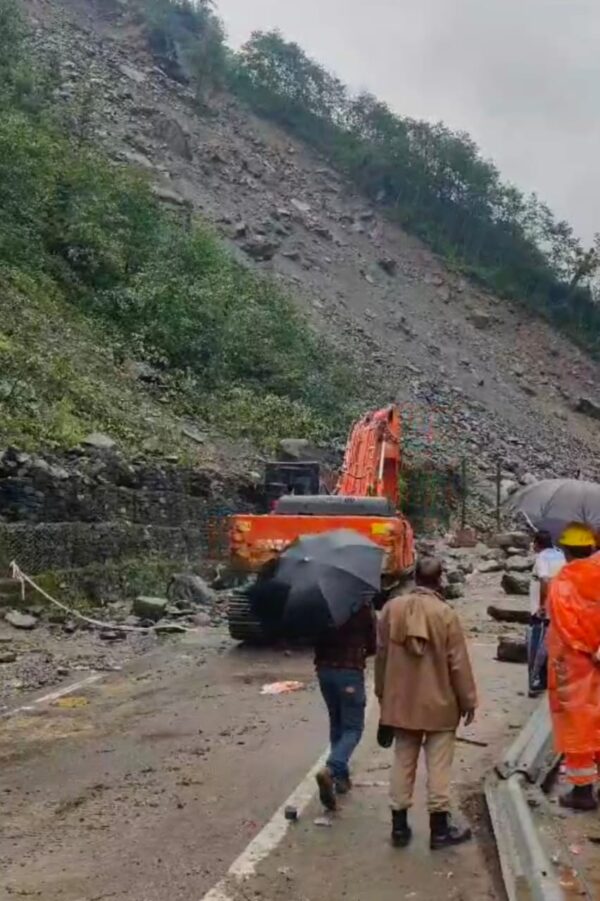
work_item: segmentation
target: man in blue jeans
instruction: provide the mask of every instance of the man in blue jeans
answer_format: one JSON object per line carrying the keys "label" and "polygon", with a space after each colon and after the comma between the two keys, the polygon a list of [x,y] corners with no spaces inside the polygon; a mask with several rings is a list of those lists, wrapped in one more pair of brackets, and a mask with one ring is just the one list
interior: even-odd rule
{"label": "man in blue jeans", "polygon": [[328,709],[330,733],[330,751],[326,767],[316,775],[320,799],[325,808],[332,811],[336,809],[336,794],[345,794],[352,787],[349,769],[350,759],[364,732],[366,698],[365,683],[365,669],[367,657],[376,654],[376,615],[371,605],[364,605],[344,626],[333,630],[316,645],[315,652],[315,664],[322,694]]}

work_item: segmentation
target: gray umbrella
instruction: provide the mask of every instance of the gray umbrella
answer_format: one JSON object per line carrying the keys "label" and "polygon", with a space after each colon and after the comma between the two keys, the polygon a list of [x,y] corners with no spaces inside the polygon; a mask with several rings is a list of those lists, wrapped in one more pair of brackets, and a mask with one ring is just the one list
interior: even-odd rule
{"label": "gray umbrella", "polygon": [[534,528],[548,530],[551,534],[556,542],[566,527],[573,523],[585,524],[595,532],[600,532],[600,484],[572,479],[546,479],[526,487],[509,498],[507,505],[516,511],[522,513]]}

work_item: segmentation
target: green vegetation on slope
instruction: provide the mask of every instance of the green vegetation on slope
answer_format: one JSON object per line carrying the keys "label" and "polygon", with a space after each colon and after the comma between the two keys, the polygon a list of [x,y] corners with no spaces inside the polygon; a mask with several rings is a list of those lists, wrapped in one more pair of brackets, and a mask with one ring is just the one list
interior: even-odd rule
{"label": "green vegetation on slope", "polygon": [[[557,221],[548,207],[535,196],[526,197],[512,185],[504,184],[494,163],[482,158],[476,145],[467,134],[397,115],[370,94],[352,95],[344,84],[307,56],[297,44],[286,42],[279,33],[256,33],[237,55],[225,52],[222,29],[211,0],[129,0],[142,10],[149,24],[150,42],[165,66],[187,74],[204,91],[211,80],[224,81],[257,112],[274,120],[324,154],[332,163],[349,176],[371,201],[377,203],[394,219],[421,238],[456,267],[502,294],[529,305],[594,352],[600,352],[600,307],[590,292],[589,282],[600,266],[600,242],[586,252],[566,221]],[[205,59],[199,70],[197,60]]]}
{"label": "green vegetation on slope", "polygon": [[284,125],[327,156],[350,177],[371,200],[383,206],[391,216],[469,274],[482,280],[500,294],[526,302],[592,349],[600,353],[600,310],[585,283],[600,266],[600,244],[586,253],[567,222],[557,222],[546,205],[503,182],[494,164],[482,158],[469,135],[453,132],[442,124],[431,125],[393,114],[387,106],[368,94],[352,96],[341,82],[308,57],[296,44],[286,42],[278,33],[255,34],[240,52],[232,76],[233,87],[258,111]]}
{"label": "green vegetation on slope", "polygon": [[[6,423],[16,422],[18,436],[59,444],[72,443],[82,428],[94,425],[95,416],[111,426],[110,412],[75,387],[85,382],[68,352],[58,380],[50,377],[26,351],[26,335],[20,327],[37,312],[51,316],[70,304],[112,349],[113,357],[126,356],[152,363],[170,383],[169,400],[174,411],[215,421],[235,434],[247,434],[268,446],[287,433],[322,438],[346,423],[347,374],[276,285],[239,266],[206,228],[199,224],[188,228],[161,208],[144,179],[130,171],[112,166],[88,145],[68,134],[51,105],[52,74],[35,67],[27,57],[24,28],[15,0],[0,0],[0,306],[6,311],[0,326],[0,365],[4,374],[0,390],[0,415]],[[22,320],[13,313],[21,305]]]}

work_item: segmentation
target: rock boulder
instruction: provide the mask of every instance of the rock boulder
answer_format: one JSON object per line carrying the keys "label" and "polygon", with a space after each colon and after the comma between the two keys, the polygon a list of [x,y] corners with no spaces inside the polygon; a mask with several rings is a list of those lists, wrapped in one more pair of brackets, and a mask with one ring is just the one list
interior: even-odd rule
{"label": "rock boulder", "polygon": [[183,604],[187,606],[191,604],[199,606],[212,606],[216,601],[216,594],[210,587],[203,578],[193,573],[183,573],[172,576],[167,589],[167,596],[169,601],[179,606]]}
{"label": "rock boulder", "polygon": [[575,405],[575,411],[594,419],[600,419],[600,403],[582,395],[577,401]]}
{"label": "rock boulder", "polygon": [[506,532],[495,535],[491,543],[494,547],[498,547],[503,549],[516,548],[523,550],[529,550],[531,543],[531,537],[528,532],[513,531],[511,532]]}
{"label": "rock boulder", "polygon": [[37,624],[37,620],[34,616],[15,610],[9,610],[5,615],[5,621],[7,622],[15,628],[23,630],[33,630]]}
{"label": "rock boulder", "polygon": [[481,562],[478,567],[478,572],[485,574],[489,573],[493,573],[501,571],[502,567],[501,563],[496,559],[490,559]]}
{"label": "rock boulder", "polygon": [[167,598],[161,598],[145,596],[139,596],[134,600],[133,607],[133,613],[141,619],[146,620],[150,620],[156,622],[162,618],[165,612],[168,602]]}
{"label": "rock boulder", "polygon": [[527,595],[529,591],[530,580],[529,576],[516,572],[505,572],[502,578],[501,585],[506,594],[513,595]]}
{"label": "rock boulder", "polygon": [[460,583],[450,583],[445,587],[444,591],[444,595],[447,600],[451,600],[458,599],[464,596],[464,585]]}
{"label": "rock boulder", "polygon": [[509,556],[505,563],[505,569],[510,572],[519,572],[521,573],[530,571],[533,566],[533,561],[531,558],[522,556]]}

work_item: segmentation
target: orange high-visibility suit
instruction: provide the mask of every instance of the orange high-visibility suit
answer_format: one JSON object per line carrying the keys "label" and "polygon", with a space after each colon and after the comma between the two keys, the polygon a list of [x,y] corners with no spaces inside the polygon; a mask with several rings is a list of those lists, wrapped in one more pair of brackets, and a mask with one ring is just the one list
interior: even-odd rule
{"label": "orange high-visibility suit", "polygon": [[549,590],[549,613],[551,623],[547,640],[549,663],[549,697],[556,751],[564,754],[568,781],[574,785],[588,785],[597,781],[600,767],[600,554],[596,553],[593,557],[568,563],[552,581]]}

